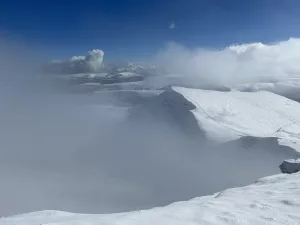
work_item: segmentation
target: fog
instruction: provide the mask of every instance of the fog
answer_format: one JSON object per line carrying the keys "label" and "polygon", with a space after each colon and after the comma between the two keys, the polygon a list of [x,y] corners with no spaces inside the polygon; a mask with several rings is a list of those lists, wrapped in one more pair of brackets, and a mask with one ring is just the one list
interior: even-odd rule
{"label": "fog", "polygon": [[195,86],[202,83],[217,85],[232,85],[256,80],[273,80],[294,77],[300,77],[300,38],[291,38],[288,40],[269,44],[257,43],[253,43],[229,46],[222,49],[209,49],[197,48],[191,49],[176,43],[169,43],[160,51],[155,60],[160,68],[165,71],[165,74],[170,74],[177,75],[181,82]]}
{"label": "fog", "polygon": [[[10,44],[0,43],[0,97],[1,101],[0,122],[0,176],[1,180],[0,191],[0,216],[4,216],[32,211],[49,209],[85,213],[106,213],[145,209],[216,192],[230,187],[247,184],[262,176],[279,173],[278,166],[284,158],[295,156],[294,151],[286,147],[279,147],[276,140],[250,139],[250,147],[239,141],[216,147],[215,143],[207,143],[204,139],[189,135],[173,122],[180,119],[182,115],[172,120],[157,119],[155,116],[163,110],[163,106],[155,103],[154,117],[142,114],[136,121],[134,116],[129,119],[128,115],[131,111],[127,108],[114,106],[115,98],[111,98],[111,105],[105,105],[92,101],[89,95],[70,94],[61,92],[62,87],[37,72],[36,65],[40,64],[40,57],[27,49]],[[209,76],[199,75],[208,79],[218,72],[227,74],[226,81],[228,81],[230,70],[214,69]],[[191,61],[186,69],[187,76],[194,76],[192,71],[197,69]],[[178,61],[179,71],[184,73],[182,61],[186,58],[180,55]],[[195,55],[180,47],[180,51],[187,51],[187,55]],[[207,60],[205,70],[208,74],[209,65]],[[208,57],[214,57],[215,52],[211,52]],[[227,63],[217,61],[221,66]],[[176,63],[173,58],[169,65]],[[188,112],[187,118],[193,119]],[[168,50],[163,57],[169,54]]]}

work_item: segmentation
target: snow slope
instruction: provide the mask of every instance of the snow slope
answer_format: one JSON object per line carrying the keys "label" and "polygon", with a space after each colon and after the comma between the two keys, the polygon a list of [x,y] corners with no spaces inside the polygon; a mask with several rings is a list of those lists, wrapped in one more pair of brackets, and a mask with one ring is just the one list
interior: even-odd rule
{"label": "snow slope", "polygon": [[98,225],[189,225],[204,225],[217,224],[215,225],[230,224],[257,225],[278,224],[293,225],[300,224],[300,173],[290,175],[277,175],[263,178],[251,185],[239,188],[229,189],[211,196],[207,196],[193,199],[189,201],[175,203],[168,206],[149,210],[107,215],[91,215],[75,214],[58,211],[42,211],[5,218],[0,218],[0,225]]}
{"label": "snow slope", "polygon": [[172,90],[182,95],[188,101],[194,105],[195,109],[191,110],[196,119],[198,124],[202,130],[204,130],[208,139],[223,142],[237,139],[243,136],[264,137],[278,137],[280,144],[289,146],[300,151],[300,104],[284,97],[266,91],[252,92],[242,92],[236,91],[224,92],[176,87],[172,87]]}

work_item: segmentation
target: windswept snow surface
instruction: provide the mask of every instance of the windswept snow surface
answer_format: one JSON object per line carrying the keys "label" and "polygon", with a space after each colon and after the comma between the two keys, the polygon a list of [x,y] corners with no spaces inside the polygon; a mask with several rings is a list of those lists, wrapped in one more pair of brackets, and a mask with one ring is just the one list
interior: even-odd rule
{"label": "windswept snow surface", "polygon": [[300,173],[290,175],[277,175],[263,178],[251,185],[239,188],[229,189],[211,196],[206,196],[193,199],[189,201],[175,203],[168,206],[149,210],[107,215],[91,215],[75,214],[58,211],[42,211],[5,218],[0,219],[0,225],[93,225],[203,225],[244,224],[242,225],[278,224],[293,225],[300,224]]}
{"label": "windswept snow surface", "polygon": [[176,87],[171,88],[185,97],[184,98],[193,104],[196,108],[192,111],[199,125],[205,132],[208,139],[224,142],[237,139],[243,136],[266,137],[277,137],[280,144],[288,146],[300,151],[300,104],[292,100],[286,98],[266,91],[252,92],[242,92],[236,91],[224,92]]}

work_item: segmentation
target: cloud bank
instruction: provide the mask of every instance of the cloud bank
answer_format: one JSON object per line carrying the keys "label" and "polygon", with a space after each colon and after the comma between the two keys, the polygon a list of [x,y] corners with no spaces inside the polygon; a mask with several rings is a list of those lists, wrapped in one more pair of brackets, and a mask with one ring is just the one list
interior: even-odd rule
{"label": "cloud bank", "polygon": [[291,38],[288,40],[271,44],[255,43],[236,45],[232,45],[220,50],[213,50],[197,48],[198,49],[189,49],[181,45],[174,43],[170,43],[157,55],[156,60],[159,68],[163,70],[165,74],[171,74],[176,75],[186,82],[194,85],[198,83],[206,83],[222,85],[230,85],[243,82],[247,82],[259,79],[278,79],[294,77],[300,77],[300,38]]}

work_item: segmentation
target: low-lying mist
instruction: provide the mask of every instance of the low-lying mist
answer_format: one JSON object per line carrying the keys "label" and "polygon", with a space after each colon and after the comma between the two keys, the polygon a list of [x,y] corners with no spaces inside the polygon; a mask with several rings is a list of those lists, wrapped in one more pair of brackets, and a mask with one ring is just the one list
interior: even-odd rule
{"label": "low-lying mist", "polygon": [[[239,142],[224,146],[217,146],[204,140],[190,136],[181,130],[179,126],[150,117],[145,117],[136,121],[128,116],[130,112],[127,108],[110,105],[102,105],[97,102],[93,103],[88,95],[71,94],[60,92],[60,87],[50,80],[37,72],[35,65],[38,61],[33,55],[24,59],[23,54],[28,56],[27,50],[0,44],[0,51],[0,109],[0,176],[1,180],[0,191],[0,216],[4,216],[32,211],[50,209],[86,213],[104,213],[136,210],[165,205],[170,203],[216,192],[227,188],[252,182],[259,177],[279,172],[278,165],[284,159],[295,154],[292,150],[281,149],[274,141],[270,141],[270,145],[255,144],[245,149]],[[217,69],[212,73],[208,73],[210,61],[195,67],[193,62],[188,62],[184,56],[178,55],[179,72],[185,73],[183,62],[187,62],[186,75],[197,78],[192,71],[196,71],[204,66],[207,75],[199,75],[212,81],[219,78],[210,74],[225,73],[219,66],[211,66]],[[228,70],[225,81],[228,81],[231,69]],[[213,62],[219,63],[212,51]],[[263,151],[269,146],[273,150]],[[116,101],[112,96],[110,103]],[[174,65],[174,57],[170,63]]]}

